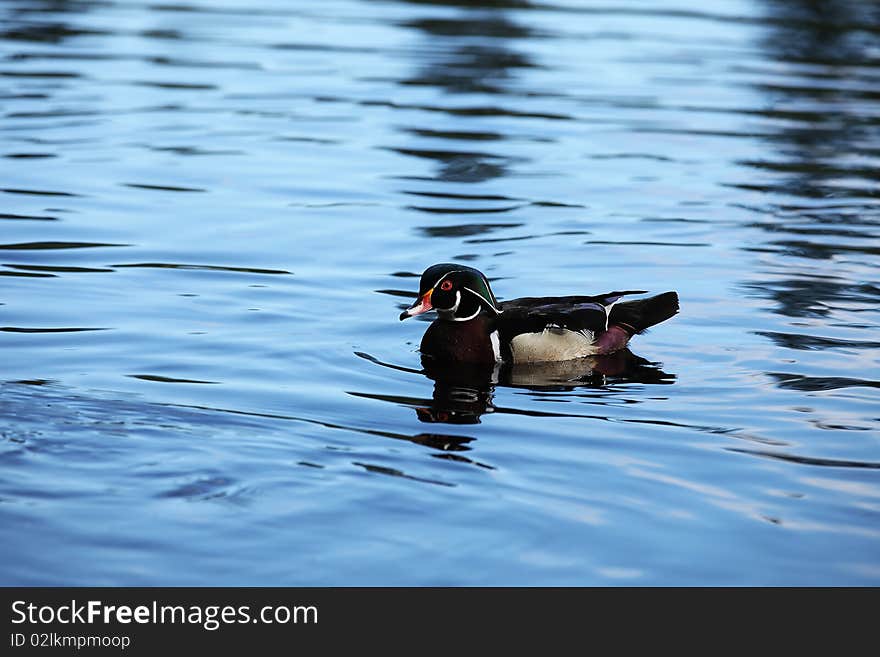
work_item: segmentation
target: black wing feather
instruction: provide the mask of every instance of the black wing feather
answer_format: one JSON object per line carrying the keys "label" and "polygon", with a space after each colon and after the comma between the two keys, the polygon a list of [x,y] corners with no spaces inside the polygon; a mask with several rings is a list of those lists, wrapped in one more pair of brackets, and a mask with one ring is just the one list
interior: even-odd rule
{"label": "black wing feather", "polygon": [[615,291],[600,295],[541,298],[526,297],[500,303],[503,312],[497,319],[499,330],[503,338],[508,340],[521,333],[540,332],[549,327],[558,327],[576,331],[589,331],[594,333],[606,330],[608,314],[606,307],[612,304],[624,295],[644,293],[641,291]]}

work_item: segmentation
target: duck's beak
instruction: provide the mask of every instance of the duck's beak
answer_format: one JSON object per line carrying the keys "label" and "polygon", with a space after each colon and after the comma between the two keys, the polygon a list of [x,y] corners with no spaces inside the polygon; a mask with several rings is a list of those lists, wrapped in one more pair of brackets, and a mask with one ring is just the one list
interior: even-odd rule
{"label": "duck's beak", "polygon": [[415,316],[430,311],[433,307],[431,301],[433,287],[421,296],[415,304],[408,308],[400,314],[399,319],[402,321],[410,317]]}

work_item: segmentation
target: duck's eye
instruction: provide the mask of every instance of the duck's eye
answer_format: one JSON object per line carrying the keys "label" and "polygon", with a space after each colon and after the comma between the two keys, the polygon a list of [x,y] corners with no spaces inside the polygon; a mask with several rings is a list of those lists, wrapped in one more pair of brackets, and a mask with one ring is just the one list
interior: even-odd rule
{"label": "duck's eye", "polygon": [[451,281],[447,279],[442,282],[440,286],[440,289],[444,291],[448,291],[452,289],[453,285]]}

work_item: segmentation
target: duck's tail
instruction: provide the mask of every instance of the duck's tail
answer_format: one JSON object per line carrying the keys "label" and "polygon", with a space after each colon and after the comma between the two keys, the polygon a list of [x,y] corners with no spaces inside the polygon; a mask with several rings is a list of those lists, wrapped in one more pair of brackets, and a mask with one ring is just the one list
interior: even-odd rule
{"label": "duck's tail", "polygon": [[647,329],[672,317],[679,311],[679,300],[676,292],[670,291],[642,300],[619,302],[611,308],[609,316],[609,326],[616,325],[623,327],[630,335],[641,333]]}

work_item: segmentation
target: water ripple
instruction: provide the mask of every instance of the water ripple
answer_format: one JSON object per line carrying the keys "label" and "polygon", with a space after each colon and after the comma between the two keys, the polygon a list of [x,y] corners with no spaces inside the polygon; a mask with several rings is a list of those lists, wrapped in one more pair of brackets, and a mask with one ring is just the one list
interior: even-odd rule
{"label": "water ripple", "polygon": [[880,388],[880,381],[876,380],[845,377],[823,377],[774,372],[765,373],[775,380],[780,388],[812,392],[819,391],[833,390],[850,387],[861,387]]}
{"label": "water ripple", "polygon": [[220,382],[191,379],[171,377],[151,374],[127,374],[128,377],[147,381],[165,383],[177,383],[200,384],[218,384]]}
{"label": "water ripple", "polygon": [[809,335],[766,331],[754,331],[755,334],[770,338],[777,344],[786,348],[808,350],[835,348],[870,349],[880,348],[880,341],[848,340]]}
{"label": "water ripple", "polygon": [[148,262],[144,263],[123,263],[111,265],[112,267],[123,268],[135,268],[187,270],[197,270],[260,274],[279,275],[291,275],[292,272],[285,270],[268,269],[264,268],[226,266],[216,265],[183,264],[179,263],[155,263]]}
{"label": "water ripple", "polygon": [[46,221],[57,221],[58,217],[46,216],[24,215],[20,214],[0,213],[0,219],[9,220],[23,220]]}
{"label": "water ripple", "polygon": [[[0,4],[3,158],[2,335],[5,384],[0,385],[0,530],[2,584],[257,584],[646,585],[869,585],[878,584],[877,377],[880,120],[880,19],[872,4],[854,0],[739,3],[713,0],[693,8],[663,0],[599,5],[522,0],[294,3],[17,0]],[[631,342],[640,353],[543,365],[445,368],[422,360],[417,345],[433,316],[399,324],[394,309],[412,301],[422,270],[443,260],[467,262],[516,297],[658,287],[679,290],[683,313]]]}
{"label": "water ripple", "polygon": [[10,194],[25,195],[47,196],[64,197],[77,197],[82,195],[70,192],[43,190],[7,188],[2,188],[0,191]]}
{"label": "water ripple", "polygon": [[0,328],[0,331],[10,333],[26,333],[30,334],[53,333],[85,332],[90,331],[100,331],[111,330],[107,328],[91,327],[55,327],[49,328],[19,327],[5,326]]}
{"label": "water ripple", "polygon": [[147,183],[119,183],[123,186],[139,189],[161,191],[184,192],[205,192],[208,190],[201,188],[197,188],[172,185],[146,184]]}
{"label": "water ripple", "polygon": [[26,251],[37,250],[55,250],[78,249],[92,248],[115,247],[125,247],[131,245],[125,244],[103,243],[84,242],[40,241],[38,242],[30,242],[7,244],[0,244],[0,250],[22,250]]}

